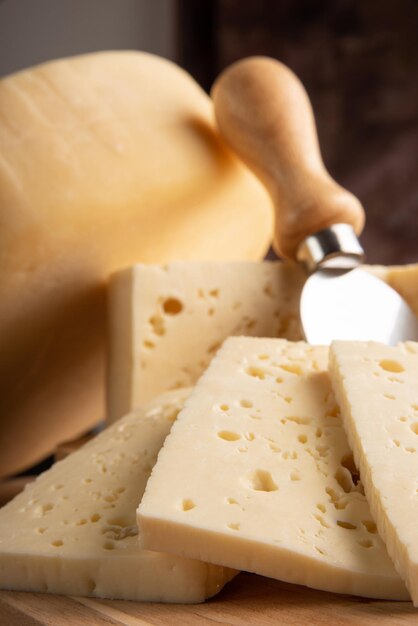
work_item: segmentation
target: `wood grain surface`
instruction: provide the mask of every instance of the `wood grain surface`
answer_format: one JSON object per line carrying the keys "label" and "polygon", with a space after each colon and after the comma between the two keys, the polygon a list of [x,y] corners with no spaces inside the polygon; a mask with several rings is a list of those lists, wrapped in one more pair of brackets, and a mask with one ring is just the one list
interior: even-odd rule
{"label": "wood grain surface", "polygon": [[402,626],[418,624],[418,610],[413,608],[411,603],[379,601],[325,593],[283,583],[254,575],[242,573],[227,586],[219,595],[203,604],[195,605],[181,605],[102,600],[90,598],[68,597],[32,593],[0,591],[0,626],[94,626],[104,624],[134,626],[212,626],[216,624],[236,626],[300,626],[304,624],[335,626]]}

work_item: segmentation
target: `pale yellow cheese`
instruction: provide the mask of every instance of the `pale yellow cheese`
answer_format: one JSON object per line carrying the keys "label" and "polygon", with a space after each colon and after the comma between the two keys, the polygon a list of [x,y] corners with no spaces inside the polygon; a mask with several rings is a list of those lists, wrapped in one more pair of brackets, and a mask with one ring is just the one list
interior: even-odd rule
{"label": "pale yellow cheese", "polygon": [[393,566],[377,533],[346,439],[327,372],[328,349],[276,339],[240,338],[229,338],[214,358],[187,401],[161,451],[138,510],[138,521],[145,546],[244,570],[324,590],[381,598],[407,598],[408,594]]}
{"label": "pale yellow cheese", "polygon": [[394,348],[375,343],[345,342],[334,342],[330,352],[330,366],[333,386],[341,407],[344,425],[360,471],[374,519],[397,569],[405,581],[415,605],[418,606],[418,343],[409,342]]}
{"label": "pale yellow cheese", "polygon": [[[193,385],[204,370],[220,345],[229,335],[248,335],[268,337],[281,337],[292,340],[302,339],[299,322],[299,305],[300,295],[306,276],[302,269],[295,265],[276,262],[250,263],[188,263],[176,262],[165,266],[137,265],[117,273],[112,278],[110,286],[109,309],[109,352],[108,357],[107,418],[111,422],[157,394],[169,389]],[[366,267],[367,270],[388,281],[403,295],[418,314],[418,265],[402,268]]]}
{"label": "pale yellow cheese", "polygon": [[384,269],[385,280],[404,298],[417,316],[418,316],[418,264],[409,264],[411,265],[399,266],[391,266]]}
{"label": "pale yellow cheese", "polygon": [[120,51],[93,54],[47,63],[0,80],[0,386],[2,398],[0,416],[0,476],[24,468],[52,451],[57,442],[74,438],[104,417],[105,281],[110,273],[137,262],[158,263],[175,259],[220,260],[253,260],[262,258],[269,244],[272,230],[271,202],[260,183],[222,144],[216,133],[210,99],[188,74],[169,61],[145,53]]}
{"label": "pale yellow cheese", "polygon": [[226,569],[171,555],[141,549],[135,518],[135,510],[159,450],[190,390],[185,389],[166,394],[146,407],[121,419],[83,447],[52,467],[0,511],[0,588],[5,589],[150,601],[181,602],[199,602],[217,592],[234,573]]}
{"label": "pale yellow cheese", "polygon": [[298,311],[299,296],[306,275],[299,266],[274,262],[252,263],[187,263],[177,262],[166,266],[138,265],[117,273],[111,280],[109,301],[108,420],[112,422],[128,411],[165,390],[193,385],[204,370],[224,340],[230,335],[283,336],[289,339],[301,339]]}

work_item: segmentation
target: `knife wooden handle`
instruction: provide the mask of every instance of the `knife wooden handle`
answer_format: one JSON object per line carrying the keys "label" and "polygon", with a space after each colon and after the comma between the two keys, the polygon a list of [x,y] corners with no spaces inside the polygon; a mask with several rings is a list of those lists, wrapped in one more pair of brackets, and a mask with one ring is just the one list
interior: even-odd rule
{"label": "knife wooden handle", "polygon": [[325,169],[320,152],[312,108],[305,89],[293,72],[280,62],[266,57],[253,57],[238,62],[226,69],[215,82],[212,92],[217,122],[221,133],[230,146],[265,184],[273,200],[276,216],[274,244],[276,250],[281,256],[295,260],[298,246],[308,236],[337,223],[351,224],[358,235],[364,226],[364,210],[357,198],[334,181]]}

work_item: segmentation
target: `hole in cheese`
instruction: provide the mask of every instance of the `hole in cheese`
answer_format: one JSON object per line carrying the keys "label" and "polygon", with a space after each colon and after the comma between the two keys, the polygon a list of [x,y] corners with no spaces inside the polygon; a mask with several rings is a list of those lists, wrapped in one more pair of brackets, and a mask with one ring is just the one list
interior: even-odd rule
{"label": "hole in cheese", "polygon": [[163,318],[161,316],[157,315],[158,316],[154,316],[150,317],[149,322],[151,326],[152,330],[153,333],[159,336],[163,336],[165,333],[165,326]]}
{"label": "hole in cheese", "polygon": [[285,418],[287,421],[295,423],[299,425],[307,425],[311,423],[311,418],[307,418],[295,416],[289,416]]}
{"label": "hole in cheese", "polygon": [[357,526],[348,522],[341,520],[337,520],[337,525],[341,527],[349,530],[353,530],[357,528]]}
{"label": "hole in cheese", "polygon": [[318,514],[317,513],[314,517],[320,524],[322,527],[326,528],[330,528],[329,524],[328,524],[322,516]]}
{"label": "hole in cheese", "polygon": [[266,371],[261,368],[253,366],[251,366],[246,369],[246,372],[249,376],[263,380],[266,378]]}
{"label": "hole in cheese", "polygon": [[[346,467],[341,466],[337,470],[334,475],[337,482],[345,493],[349,493],[354,490],[356,490],[357,485],[353,482],[353,478],[351,473]],[[357,486],[361,487],[361,483]]]}
{"label": "hole in cheese", "polygon": [[346,508],[348,503],[347,499],[344,499],[346,498],[340,496],[335,490],[328,486],[325,490],[330,499],[330,501],[337,510],[341,510]]}
{"label": "hole in cheese", "polygon": [[182,507],[183,511],[188,511],[193,509],[197,505],[190,499],[184,499],[182,503]]}
{"label": "hole in cheese", "polygon": [[302,368],[299,365],[295,364],[283,364],[285,365],[280,365],[280,368],[285,371],[299,376],[303,374]]}
{"label": "hole in cheese", "polygon": [[383,359],[378,363],[381,368],[386,371],[391,372],[397,373],[404,372],[404,368],[401,363],[395,360],[385,359]]}
{"label": "hole in cheese", "polygon": [[183,308],[183,304],[179,299],[174,297],[171,297],[164,300],[163,305],[163,309],[166,314],[171,315],[176,315],[182,312]]}
{"label": "hole in cheese", "polygon": [[360,479],[360,476],[358,471],[355,465],[354,460],[352,453],[345,455],[341,460],[341,465],[347,469],[350,472],[352,481],[354,485],[357,485]]}
{"label": "hole in cheese", "polygon": [[271,492],[278,490],[278,486],[274,481],[269,471],[258,469],[250,475],[250,484],[252,489],[256,491]]}
{"label": "hole in cheese", "polygon": [[241,438],[241,435],[237,433],[230,431],[224,431],[226,430],[218,432],[218,437],[226,441],[235,441]]}

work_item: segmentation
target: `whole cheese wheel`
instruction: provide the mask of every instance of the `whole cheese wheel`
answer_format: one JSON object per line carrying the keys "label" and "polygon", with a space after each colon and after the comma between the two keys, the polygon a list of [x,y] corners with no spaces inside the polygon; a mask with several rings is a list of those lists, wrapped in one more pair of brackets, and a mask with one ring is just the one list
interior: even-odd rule
{"label": "whole cheese wheel", "polygon": [[156,263],[174,260],[249,260],[261,258],[269,245],[272,231],[272,210],[267,194],[251,174],[226,149],[215,132],[210,100],[189,75],[172,63],[149,54],[125,51],[100,53],[47,63],[0,80],[0,475],[12,474],[29,466],[51,452],[59,442],[77,437],[104,417],[104,376],[106,309],[105,287],[108,274],[139,261]]}

